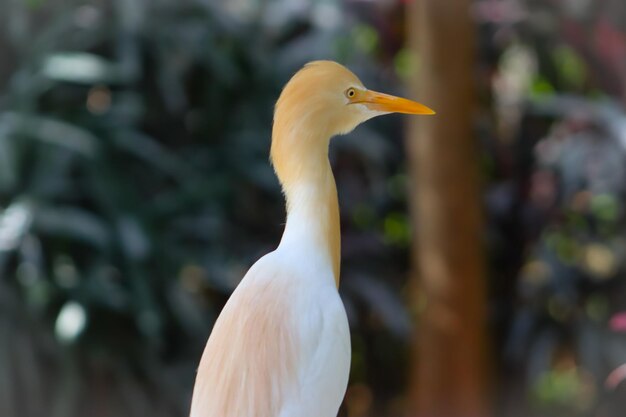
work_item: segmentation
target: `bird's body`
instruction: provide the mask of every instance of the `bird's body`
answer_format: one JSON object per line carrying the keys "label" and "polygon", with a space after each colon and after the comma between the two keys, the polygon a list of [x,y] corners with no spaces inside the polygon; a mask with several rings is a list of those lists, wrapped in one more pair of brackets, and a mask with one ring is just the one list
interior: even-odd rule
{"label": "bird's body", "polygon": [[335,417],[346,389],[350,365],[350,341],[347,317],[338,293],[340,248],[339,211],[336,186],[328,158],[328,145],[332,136],[350,131],[361,122],[377,115],[397,111],[426,114],[432,111],[414,102],[368,91],[354,74],[340,65],[329,61],[319,61],[307,65],[292,78],[283,91],[276,107],[271,154],[273,163],[287,199],[287,220],[282,240],[278,248],[255,263],[234,292],[216,322],[200,363],[191,406],[191,417]]}
{"label": "bird's body", "polygon": [[[198,374],[191,417],[225,416],[326,417],[335,416],[347,383],[350,360],[350,342],[348,325],[344,309],[336,289],[330,268],[319,267],[324,263],[306,253],[296,253],[280,248],[260,259],[250,270],[225,307],[216,324],[200,364],[200,369],[206,372]],[[285,256],[294,256],[293,261],[284,262]]]}

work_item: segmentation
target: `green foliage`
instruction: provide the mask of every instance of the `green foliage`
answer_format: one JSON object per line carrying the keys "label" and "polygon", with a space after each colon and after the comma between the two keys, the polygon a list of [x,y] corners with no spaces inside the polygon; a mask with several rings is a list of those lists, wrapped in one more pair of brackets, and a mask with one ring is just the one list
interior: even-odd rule
{"label": "green foliage", "polygon": [[[50,286],[52,295],[41,308],[54,311],[69,298],[88,306],[113,304],[123,319],[132,321],[155,348],[165,345],[166,327],[173,317],[188,313],[175,303],[163,303],[182,267],[191,263],[204,269],[202,288],[224,294],[235,283],[233,275],[215,272],[235,268],[226,252],[250,257],[254,242],[248,247],[238,244],[235,209],[260,190],[278,201],[279,193],[264,154],[268,142],[271,113],[256,110],[271,109],[268,98],[277,91],[276,79],[266,78],[267,66],[246,44],[253,40],[232,32],[198,4],[189,3],[168,13],[168,7],[144,5],[142,10],[130,10],[139,5],[121,2],[110,8],[78,7],[72,20],[65,13],[50,22],[56,37],[45,31],[33,42],[48,46],[19,64],[8,86],[0,121],[3,162],[0,180],[0,202],[8,208],[1,217],[9,229],[16,224],[15,213],[30,220],[3,252],[6,275],[20,269],[37,269],[37,279],[23,281],[21,290],[29,297],[40,279]],[[76,27],[79,13],[93,14],[94,27]],[[77,278],[70,280],[59,273],[58,261],[71,265]],[[23,255],[25,241],[34,241],[36,262]],[[254,188],[250,197],[239,191]],[[108,12],[121,17],[105,20]],[[138,17],[152,14],[150,21]]]}
{"label": "green foliage", "polygon": [[[146,410],[172,410],[173,415],[184,415],[196,365],[215,317],[249,265],[279,242],[284,212],[281,193],[268,161],[273,104],[288,76],[306,61],[318,57],[308,53],[297,56],[298,42],[317,42],[326,58],[332,43],[304,23],[269,29],[256,22],[245,23],[202,1],[188,1],[84,3],[80,2],[11,2],[0,18],[13,60],[0,64],[0,86],[4,87],[0,100],[0,286],[21,301],[0,318],[21,317],[22,309],[56,339],[54,354],[59,367],[48,379],[63,378],[50,403],[53,415],[89,415],[94,409],[78,405],[80,396],[97,398],[98,377],[119,382],[122,391],[129,383]],[[408,240],[406,218],[395,214],[381,224],[386,212],[404,205],[403,196],[392,202],[385,191],[376,196],[366,195],[354,204],[347,200],[345,218],[370,240],[381,241],[384,235],[404,247]],[[356,332],[370,326],[358,318],[375,303],[386,327],[376,332],[394,332],[402,340],[407,331],[402,309],[385,310],[385,304],[400,304],[389,285],[365,279],[348,291]],[[385,190],[385,167],[388,159],[398,158],[374,131],[362,129],[360,141],[348,140],[335,152],[339,160],[368,165],[370,184],[358,184],[360,188]],[[348,47],[353,36],[359,50],[368,55],[378,45],[375,29],[362,25],[345,31]],[[106,415],[133,415],[128,407],[111,404]],[[391,253],[386,248],[370,261],[379,270],[390,270],[379,262]],[[150,388],[159,394],[157,400],[145,402]],[[107,362],[105,377],[93,370]],[[348,237],[353,226],[346,220]],[[363,349],[357,356],[373,355]],[[372,366],[365,360],[359,367]]]}
{"label": "green foliage", "polygon": [[558,71],[560,76],[569,90],[581,91],[588,76],[585,63],[573,49],[566,46],[562,46],[555,49],[553,53],[554,64]]}

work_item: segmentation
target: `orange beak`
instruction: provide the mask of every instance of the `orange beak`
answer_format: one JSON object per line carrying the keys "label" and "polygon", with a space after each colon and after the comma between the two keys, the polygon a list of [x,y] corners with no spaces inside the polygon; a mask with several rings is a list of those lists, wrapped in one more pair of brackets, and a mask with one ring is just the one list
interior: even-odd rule
{"label": "orange beak", "polygon": [[436,113],[433,110],[417,102],[410,100],[370,90],[366,90],[360,94],[355,102],[362,103],[370,109],[372,110],[390,113],[419,114],[417,115],[432,115]]}

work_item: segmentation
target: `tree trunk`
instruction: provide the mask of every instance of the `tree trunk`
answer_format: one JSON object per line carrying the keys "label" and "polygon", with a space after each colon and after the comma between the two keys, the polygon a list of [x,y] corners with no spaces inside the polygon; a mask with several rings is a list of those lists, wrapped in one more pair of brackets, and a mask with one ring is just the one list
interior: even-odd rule
{"label": "tree trunk", "polygon": [[488,415],[486,343],[485,321],[486,317],[485,274],[482,234],[483,229],[476,140],[473,133],[474,89],[474,28],[470,16],[470,0],[413,0],[409,12],[410,43],[419,63],[413,82],[415,97],[436,111],[438,115],[412,119],[408,145],[411,170],[411,204],[414,232],[413,262],[413,304],[420,307],[416,329],[410,392],[412,417],[483,417]]}

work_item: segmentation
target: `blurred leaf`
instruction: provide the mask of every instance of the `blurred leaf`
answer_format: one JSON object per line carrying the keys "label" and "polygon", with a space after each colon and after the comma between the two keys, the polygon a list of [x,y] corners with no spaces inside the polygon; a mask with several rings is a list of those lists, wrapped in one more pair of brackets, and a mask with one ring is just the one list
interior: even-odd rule
{"label": "blurred leaf", "polygon": [[6,123],[11,126],[13,132],[31,136],[43,142],[63,147],[86,156],[93,156],[98,145],[98,141],[96,137],[86,129],[67,123],[63,121],[41,116],[25,115],[17,113],[5,113],[0,115],[0,123]]}
{"label": "blurred leaf", "polygon": [[589,409],[595,400],[595,391],[592,384],[587,375],[582,374],[580,370],[575,368],[564,370],[553,370],[543,375],[538,382],[535,388],[535,395],[542,405],[558,405],[570,409],[583,411]]}
{"label": "blurred leaf", "polygon": [[384,231],[385,239],[391,243],[406,246],[411,242],[411,230],[408,217],[404,214],[400,213],[390,213],[384,220]]}
{"label": "blurred leaf", "polygon": [[354,40],[354,44],[365,53],[369,54],[374,53],[379,43],[378,34],[376,30],[372,27],[366,24],[357,24],[352,30],[351,38]]}
{"label": "blurred leaf", "polygon": [[140,132],[132,131],[118,131],[113,137],[116,145],[127,152],[167,174],[179,179],[185,178],[188,173],[188,167],[183,164],[183,161],[179,160],[176,155],[170,152],[152,138]]}
{"label": "blurred leaf", "polygon": [[2,212],[0,212],[0,251],[9,251],[16,248],[24,236],[30,229],[33,218],[33,210],[31,205],[26,202],[15,202]]}
{"label": "blurred leaf", "polygon": [[110,243],[111,237],[108,229],[104,222],[96,216],[89,212],[75,207],[49,206],[42,206],[37,208],[33,217],[35,229],[39,232],[48,235],[78,240],[95,246],[103,250],[107,249]]}
{"label": "blurred leaf", "polygon": [[137,261],[143,259],[147,256],[150,249],[150,244],[148,238],[136,220],[128,217],[124,217],[118,221],[118,230],[121,239],[120,242],[128,258]]}
{"label": "blurred leaf", "polygon": [[68,301],[60,310],[55,323],[55,332],[58,339],[65,343],[71,343],[80,336],[86,327],[88,318],[85,310],[83,306],[77,302],[73,301]]}
{"label": "blurred leaf", "polygon": [[9,416],[16,415],[16,409],[14,389],[15,385],[15,378],[13,374],[14,362],[13,353],[11,348],[12,344],[8,342],[12,339],[11,325],[8,320],[0,316],[0,413]]}
{"label": "blurred leaf", "polygon": [[591,201],[591,210],[596,217],[599,219],[606,222],[615,222],[618,218],[620,204],[614,195],[606,194],[600,194],[594,196]]}
{"label": "blurred leaf", "polygon": [[54,54],[45,58],[42,69],[43,75],[50,79],[55,81],[70,82],[89,85],[96,84],[113,84],[122,82],[126,79],[116,66],[110,62],[99,56],[83,52],[68,52]]}
{"label": "blurred leaf", "polygon": [[7,126],[0,122],[0,193],[6,192],[14,187],[18,180],[18,176],[17,165],[18,167],[17,153],[15,149],[14,144],[9,136]]}
{"label": "blurred leaf", "polygon": [[530,92],[532,96],[539,97],[546,96],[554,94],[556,90],[549,80],[541,76],[537,76],[533,82],[531,86],[531,90]]}
{"label": "blurred leaf", "polygon": [[586,77],[586,70],[584,61],[581,59],[573,49],[566,46],[561,46],[553,50],[554,60],[560,74],[569,85],[578,88],[582,87]]}
{"label": "blurred leaf", "polygon": [[394,65],[396,74],[404,80],[408,80],[412,76],[419,70],[419,63],[418,58],[415,51],[413,51],[409,48],[403,48],[398,52],[394,58]]}

